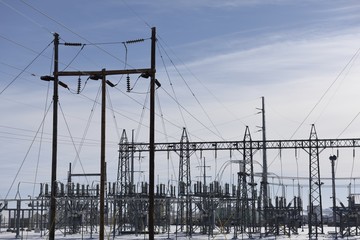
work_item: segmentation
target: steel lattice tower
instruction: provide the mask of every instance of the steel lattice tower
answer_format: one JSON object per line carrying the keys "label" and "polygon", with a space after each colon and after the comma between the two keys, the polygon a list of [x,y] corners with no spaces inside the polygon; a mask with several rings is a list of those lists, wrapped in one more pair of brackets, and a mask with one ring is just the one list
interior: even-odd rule
{"label": "steel lattice tower", "polygon": [[130,161],[130,154],[127,135],[125,130],[123,130],[120,141],[119,148],[119,155],[118,166],[117,179],[116,196],[120,197],[118,204],[119,223],[119,232],[126,230],[126,224],[128,221],[128,208],[127,203],[124,199],[130,192],[130,185],[131,181],[129,168],[130,164],[129,159]]}
{"label": "steel lattice tower", "polygon": [[322,211],[321,188],[322,183],[320,178],[319,157],[319,148],[318,139],[315,127],[314,123],[311,128],[309,143],[309,202],[308,216],[309,234],[309,239],[317,239],[319,233],[323,234],[323,224]]}
{"label": "steel lattice tower", "polygon": [[180,161],[179,160],[178,193],[178,200],[179,198],[177,213],[178,211],[177,220],[177,224],[180,225],[180,230],[183,231],[184,224],[186,227],[186,233],[191,236],[192,232],[192,214],[191,191],[190,163],[190,152],[189,141],[187,133],[186,128],[183,128],[182,136],[180,143],[179,155]]}
{"label": "steel lattice tower", "polygon": [[243,140],[244,144],[243,153],[243,157],[244,159],[240,169],[239,178],[239,186],[241,190],[241,231],[249,233],[250,236],[252,232],[255,232],[256,220],[256,195],[254,178],[253,165],[253,156],[252,141],[250,131],[248,125],[245,130],[244,138]]}

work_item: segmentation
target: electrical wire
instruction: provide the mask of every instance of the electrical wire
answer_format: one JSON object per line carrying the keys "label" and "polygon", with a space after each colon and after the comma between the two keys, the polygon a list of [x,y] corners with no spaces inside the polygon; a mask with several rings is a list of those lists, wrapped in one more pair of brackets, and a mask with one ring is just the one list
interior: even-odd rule
{"label": "electrical wire", "polygon": [[290,139],[292,139],[297,132],[302,126],[312,113],[317,107],[329,91],[332,87],[339,79],[340,77],[347,68],[351,63],[356,58],[360,51],[360,48],[358,48],[356,52],[342,69],[335,78],[330,85],[321,96],[320,98],[309,112],[301,123],[296,129],[292,135],[291,135]]}
{"label": "electrical wire", "polygon": [[23,0],[20,0],[21,2],[30,8],[47,18],[55,23],[59,25],[73,34],[77,36],[81,39],[85,41],[87,45],[93,45],[103,52],[120,62],[124,63],[125,62],[110,52],[100,47],[100,45],[97,45],[93,43],[81,35],[57,20],[47,14],[36,8],[27,2]]}
{"label": "electrical wire", "polygon": [[[215,135],[218,136],[216,132],[215,132],[207,126],[197,118],[191,113],[175,99],[170,93],[163,88],[160,88],[176,103],[190,116],[195,120],[201,125],[209,131]],[[203,141],[204,141],[204,139],[200,139]]]}
{"label": "electrical wire", "polygon": [[[39,52],[35,50],[25,46],[25,45],[19,43],[4,36],[0,34],[0,38],[1,38],[15,45],[25,49],[33,53],[38,54],[39,54]],[[42,56],[45,57],[49,59],[51,59],[51,58],[44,55]],[[10,66],[10,65],[3,63],[4,64]],[[15,68],[14,66],[13,68]]]}
{"label": "electrical wire", "polygon": [[317,122],[324,113],[325,111],[328,107],[335,96],[344,80],[346,79],[350,71],[355,63],[356,59],[359,57],[360,47],[356,53],[355,53],[354,57],[350,62],[349,66],[347,67],[346,68],[346,72],[344,73],[342,78],[338,86],[335,90],[334,92],[328,101],[326,105],[321,112],[315,121],[315,125]]}
{"label": "electrical wire", "polygon": [[1,90],[0,95],[14,83],[28,68],[35,62],[40,55],[42,55],[43,52],[51,45],[53,41],[47,45],[31,62],[30,60],[30,63],[22,70],[21,71],[17,76],[16,74],[16,77],[11,80],[10,83],[7,84],[3,90]]}
{"label": "electrical wire", "polygon": [[220,131],[217,128],[207,112],[199,100],[196,96],[192,89],[191,89],[189,85],[173,61],[165,51],[165,52],[168,57],[170,62],[178,74],[185,84],[186,88],[187,87],[191,94],[194,98],[202,110],[205,115],[212,125],[213,128],[215,129],[216,133],[213,131],[210,132],[215,133],[215,136],[219,137],[221,139],[225,140],[221,135]]}
{"label": "electrical wire", "polygon": [[115,129],[118,139],[120,139],[121,138],[118,125],[117,122],[114,109],[112,103],[112,101],[110,95],[108,91],[106,91],[107,95],[107,102],[109,106],[110,111],[111,110],[113,122],[114,122]]}
{"label": "electrical wire", "polygon": [[[34,179],[34,183],[33,187],[32,196],[35,196],[35,183],[37,182],[38,172],[40,160],[40,158],[42,150],[42,141],[44,133],[44,127],[45,125],[43,124],[41,129],[40,136],[40,142],[38,151],[38,155],[36,165],[35,175]],[[46,111],[47,107],[46,107],[48,103],[48,99],[50,90],[50,82],[48,82],[47,90],[46,95],[44,107],[44,114],[43,118],[47,117],[46,116]]]}
{"label": "electrical wire", "polygon": [[[61,113],[66,127],[69,134],[69,136],[71,140],[72,146],[73,146],[76,153],[76,158],[79,162],[82,170],[84,174],[86,173],[83,166],[82,162],[80,158],[79,152],[76,146],[70,130],[70,128],[66,119],[65,115],[61,106],[60,101],[59,102],[59,108]],[[88,184],[89,184],[89,181],[86,175],[85,174],[85,179]]]}
{"label": "electrical wire", "polygon": [[[93,104],[91,110],[90,109],[90,114],[87,121],[82,138],[81,139],[78,149],[78,151],[80,154],[83,146],[84,146],[84,142],[87,134],[89,130],[91,121],[94,115],[95,110],[97,105],[99,104],[98,101],[98,100],[100,96],[101,90],[101,86],[99,86],[95,99],[94,101],[93,99]],[[77,155],[73,161],[72,168],[75,169],[77,161],[80,160],[78,156]]]}
{"label": "electrical wire", "polygon": [[[0,61],[0,65],[1,64],[5,66],[9,67],[16,70],[20,70],[20,71],[24,69],[22,69],[17,67],[6,63]],[[39,76],[33,73],[28,71],[24,71],[24,73],[28,73],[29,75],[34,76],[32,77]],[[13,74],[2,71],[0,71],[0,72],[10,76],[13,77],[15,76]],[[22,79],[26,79],[24,78],[19,78]]]}
{"label": "electrical wire", "polygon": [[73,58],[65,67],[62,71],[65,71],[73,62],[78,56],[83,49],[84,49],[85,45],[85,43],[76,54]]}
{"label": "electrical wire", "polygon": [[[146,110],[149,110],[149,108],[145,105],[131,96],[131,94],[128,94],[122,91],[119,87],[115,87],[116,91],[117,90],[136,103],[143,108],[145,107]],[[133,119],[118,111],[114,111],[118,114],[136,123],[138,123],[140,122],[138,121]],[[179,126],[177,125],[173,122],[164,118],[165,121],[169,124],[179,129],[182,129],[182,126]],[[142,126],[148,128],[150,127],[144,123],[140,123],[141,125]],[[163,133],[156,129],[155,131],[158,133],[163,134]],[[156,116],[160,116],[156,113],[155,112]],[[137,142],[138,135],[138,133],[136,139]],[[178,140],[175,138],[174,138],[174,139]]]}
{"label": "electrical wire", "polygon": [[127,4],[125,0],[122,0],[122,1],[127,8],[140,20],[150,29],[151,29],[151,25],[146,21],[138,14],[136,12],[132,7],[129,7],[131,6]]}
{"label": "electrical wire", "polygon": [[18,10],[6,3],[2,0],[0,0],[1,3],[6,6],[20,15],[24,17],[36,25],[43,29],[48,33],[52,34],[51,30],[47,28],[43,25],[39,23],[31,18],[27,16]]}
{"label": "electrical wire", "polygon": [[[206,91],[222,106],[222,109],[224,109],[229,113],[237,120],[239,120],[244,126],[248,126],[243,121],[242,122],[240,117],[240,119],[221,101],[220,100],[201,80],[201,79],[196,76],[193,72],[177,55],[166,43],[164,39],[163,40],[159,34],[158,35],[158,39],[162,41],[168,49],[170,49],[171,52],[176,58],[185,68],[195,80],[197,80]],[[161,42],[159,42],[159,44],[164,50],[164,48],[161,44]]]}
{"label": "electrical wire", "polygon": [[[160,48],[158,47],[159,54],[162,61],[163,65],[164,68],[166,73],[167,79],[169,82],[169,86],[170,84],[172,92],[174,96],[174,97],[178,103],[178,98],[177,96],[172,82],[168,71]],[[178,109],[182,119],[184,126],[184,127],[188,128],[187,127],[183,112],[181,109],[181,107],[177,104]]]}
{"label": "electrical wire", "polygon": [[[45,118],[44,116],[36,132],[24,157],[15,175],[13,180],[5,197],[5,199],[7,199],[10,192],[18,176],[19,175],[22,168],[26,160],[28,155],[29,155],[30,151],[31,150],[36,138],[40,131],[45,121]],[[50,104],[48,109],[46,111],[45,117],[46,116],[49,111],[49,110],[52,105],[53,104]]]}
{"label": "electrical wire", "polygon": [[[166,127],[164,119],[164,117],[161,106],[161,102],[159,98],[159,96],[156,90],[155,94],[158,106],[158,107],[160,114],[162,126],[164,133],[166,143],[167,142],[169,142],[168,133],[167,135]],[[170,160],[172,167],[173,173],[176,177],[175,170],[175,168],[173,162],[173,160],[171,156],[168,157],[171,159],[168,159],[167,165],[168,172],[167,170],[168,175],[167,176],[168,182],[170,181],[169,174],[169,160]]]}
{"label": "electrical wire", "polygon": [[149,99],[149,94],[150,84],[148,88],[148,93],[147,93],[142,106],[142,110],[139,121],[138,120],[138,125],[135,138],[135,141],[138,141],[138,138],[140,133],[140,129],[143,124],[144,115],[147,103]]}
{"label": "electrical wire", "polygon": [[[29,135],[13,133],[9,132],[0,131],[0,134],[4,134],[6,136],[0,136],[1,138],[8,139],[13,139],[18,140],[27,141],[31,140],[33,135]],[[98,146],[100,142],[99,140],[91,139],[86,139],[84,140],[88,142],[87,143],[83,145],[87,146]],[[63,144],[65,145],[69,144],[69,139],[66,138],[69,136],[59,135],[58,136],[64,138],[58,140],[59,144]],[[50,133],[42,133],[47,136],[49,137],[42,137],[41,142],[51,143],[52,138]],[[6,128],[14,130],[23,131],[32,133],[36,133],[34,131],[23,129],[10,127],[2,125],[0,125],[1,128]],[[107,144],[112,146],[117,144],[119,143],[115,142],[108,141]],[[36,139],[34,140],[40,142],[40,140]],[[9,135],[11,136],[13,137],[9,137]]]}
{"label": "electrical wire", "polygon": [[360,112],[358,112],[355,116],[350,122],[338,136],[337,139],[340,138],[340,137],[352,124],[360,114]]}

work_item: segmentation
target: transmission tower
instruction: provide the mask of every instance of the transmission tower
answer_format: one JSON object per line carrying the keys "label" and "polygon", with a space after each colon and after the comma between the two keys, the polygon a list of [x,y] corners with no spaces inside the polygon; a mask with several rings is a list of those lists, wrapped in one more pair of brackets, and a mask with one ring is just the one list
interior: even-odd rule
{"label": "transmission tower", "polygon": [[116,197],[120,198],[117,202],[115,199],[115,203],[118,207],[118,216],[119,222],[118,221],[119,230],[118,228],[119,233],[127,230],[127,226],[129,226],[129,216],[127,203],[125,199],[130,192],[131,187],[130,184],[131,183],[129,167],[130,153],[128,145],[128,140],[127,135],[125,130],[123,130],[120,140],[119,147],[119,158],[118,163],[117,180]]}
{"label": "transmission tower", "polygon": [[311,128],[310,136],[309,141],[309,147],[308,151],[309,157],[309,204],[308,215],[309,235],[309,239],[317,239],[319,233],[323,234],[323,223],[322,210],[321,187],[322,183],[320,178],[319,157],[319,144],[317,135],[314,123]]}
{"label": "transmission tower", "polygon": [[256,193],[255,188],[256,184],[254,181],[253,160],[253,156],[252,141],[250,131],[248,125],[245,130],[244,140],[243,157],[243,161],[241,165],[240,172],[238,176],[239,187],[241,192],[241,227],[241,232],[247,232],[251,238],[251,233],[255,233],[256,219]]}
{"label": "transmission tower", "polygon": [[183,128],[182,136],[181,138],[179,152],[180,161],[179,162],[179,174],[178,179],[179,177],[178,192],[178,206],[177,213],[178,211],[177,220],[177,224],[180,225],[180,231],[184,231],[184,224],[186,227],[186,234],[192,235],[192,214],[191,191],[190,163],[190,150],[189,141],[187,133],[186,128]]}

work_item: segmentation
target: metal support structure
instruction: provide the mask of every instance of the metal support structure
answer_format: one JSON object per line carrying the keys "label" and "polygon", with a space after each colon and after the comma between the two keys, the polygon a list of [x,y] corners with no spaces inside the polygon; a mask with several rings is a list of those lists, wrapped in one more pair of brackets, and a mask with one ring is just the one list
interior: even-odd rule
{"label": "metal support structure", "polygon": [[[308,139],[300,139],[296,140],[266,140],[265,144],[262,140],[252,140],[250,145],[244,146],[244,140],[236,141],[220,141],[198,142],[189,142],[190,152],[200,151],[212,151],[235,150],[240,150],[251,147],[254,151],[263,149],[264,143],[267,150],[276,149],[309,149],[312,140]],[[316,140],[318,148],[322,149],[329,148],[356,148],[360,147],[360,138],[349,138],[347,139],[318,139]],[[181,143],[177,142],[169,142],[165,143],[155,143],[155,151],[162,152],[179,151]],[[134,149],[132,150],[136,153],[137,152],[149,152],[149,143],[133,143]]]}
{"label": "metal support structure", "polygon": [[[156,49],[156,28],[152,28],[151,43],[151,68],[141,69],[108,70],[104,69],[100,71],[58,71],[58,54],[59,36],[56,32],[54,35],[54,77],[46,76],[40,78],[47,81],[53,80],[54,82],[53,107],[53,129],[52,152],[51,196],[50,209],[50,214],[51,222],[49,226],[49,239],[51,240],[55,239],[56,207],[56,179],[57,157],[57,124],[58,92],[59,76],[92,76],[97,80],[102,79],[102,103],[101,139],[105,141],[105,118],[106,82],[107,84],[106,75],[140,74],[150,77],[150,121],[149,146],[148,150],[150,155],[149,160],[149,211],[149,222],[148,226],[149,230],[149,239],[154,239],[154,196],[155,146],[155,86],[157,81],[155,78],[156,67],[155,63]],[[101,185],[100,208],[104,208],[104,201],[106,177],[105,150],[105,142],[102,141],[100,157]],[[99,238],[104,239],[104,222],[103,215],[104,211],[100,209],[100,227]]]}
{"label": "metal support structure", "polygon": [[267,193],[268,187],[268,180],[267,159],[266,138],[266,131],[265,110],[265,99],[266,98],[262,97],[262,106],[261,110],[262,114],[262,139],[263,143],[262,150],[263,157],[262,166],[263,171],[262,172],[261,193],[262,191],[262,204],[263,220],[262,222],[265,229],[265,233],[267,232],[268,218],[267,218],[268,198],[268,191]]}
{"label": "metal support structure", "polygon": [[[356,138],[350,139],[318,139],[314,126],[312,126],[309,139],[297,140],[265,140],[255,141],[250,139],[239,141],[201,142],[190,142],[186,145],[190,154],[195,152],[227,150],[231,151],[236,150],[244,152],[244,159],[249,159],[243,162],[248,163],[251,159],[251,154],[257,150],[270,149],[303,149],[309,154],[309,187],[311,190],[309,195],[310,207],[308,212],[312,214],[309,219],[310,238],[316,238],[317,234],[323,234],[322,206],[321,195],[321,187],[319,163],[319,155],[321,151],[327,148],[353,148],[360,147],[360,139]],[[248,189],[246,198],[245,192],[240,192],[238,197],[237,206],[241,212],[243,202],[239,206],[239,201],[254,201],[254,202],[246,205],[251,209],[257,198],[255,193],[250,190],[255,188],[252,184],[251,177],[246,178],[240,174],[238,180],[238,186],[243,186],[240,190]],[[155,151],[160,151],[169,152],[173,151],[178,152],[184,148],[184,142],[172,142],[168,143],[155,143]],[[132,148],[131,151],[136,152],[143,152],[148,151],[150,145],[142,143],[131,143]],[[257,231],[258,222],[256,216],[251,214],[254,221],[244,226],[253,227],[252,231]],[[298,208],[302,206],[300,198],[297,202],[293,217],[298,223]],[[235,219],[244,219],[240,216]],[[247,169],[251,175],[251,169]],[[184,164],[179,165],[184,167]],[[262,200],[265,197],[261,196]],[[271,207],[268,202],[268,207]],[[235,232],[234,236],[238,235]],[[242,183],[246,181],[245,185]]]}
{"label": "metal support structure", "polygon": [[105,199],[106,177],[106,161],[105,156],[106,126],[106,69],[102,69],[102,93],[101,116],[101,141],[100,164],[100,174],[101,172],[100,179],[100,224],[99,239],[102,240],[104,239],[105,227]]}
{"label": "metal support structure", "polygon": [[58,33],[54,33],[54,73],[53,71],[54,79],[53,104],[53,122],[52,145],[52,154],[51,187],[51,191],[50,214],[50,219],[51,219],[49,227],[49,240],[55,240],[56,215],[56,204],[57,170],[57,146],[58,124],[58,82],[59,84],[58,77],[58,61],[59,57],[58,53],[59,37]]}
{"label": "metal support structure", "polygon": [[240,169],[240,173],[239,177],[241,177],[241,185],[237,186],[241,189],[241,209],[242,217],[241,215],[242,223],[242,232],[248,234],[251,238],[251,234],[255,232],[256,210],[256,199],[257,199],[256,195],[254,178],[253,163],[253,150],[251,147],[251,143],[252,141],[250,131],[248,125],[245,130],[244,139],[243,138],[244,143],[243,154],[243,169]]}
{"label": "metal support structure", "polygon": [[[129,160],[129,156],[130,152],[126,145],[128,141],[127,135],[125,130],[123,130],[120,140],[119,149],[119,157],[117,177],[117,185],[115,194],[116,198],[120,197],[119,202],[117,206],[118,210],[119,223],[119,229],[120,233],[126,231],[126,227],[128,223],[126,220],[127,215],[127,211],[126,202],[124,199],[128,196],[130,188],[131,188],[130,183]],[[117,204],[117,201],[114,202]]]}
{"label": "metal support structure", "polygon": [[318,139],[315,127],[315,125],[312,125],[309,141],[309,186],[309,206],[308,217],[309,235],[309,239],[317,239],[319,234],[323,234],[323,219],[322,212],[321,189],[322,184],[320,176],[319,157],[319,149],[320,147],[318,143]]}
{"label": "metal support structure", "polygon": [[189,234],[190,237],[192,233],[192,211],[190,195],[191,191],[191,186],[190,163],[190,150],[189,141],[186,129],[183,128],[182,136],[180,142],[181,143],[179,151],[179,158],[180,156],[179,165],[179,170],[178,183],[179,181],[178,197],[179,201],[178,208],[177,224],[180,225],[180,231],[184,230],[183,228],[185,224],[186,230],[186,234]]}
{"label": "metal support structure", "polygon": [[150,87],[150,118],[149,141],[149,211],[149,218],[148,222],[149,234],[149,240],[154,240],[154,201],[155,179],[155,84],[156,78],[155,80],[156,64],[156,28],[154,27],[152,28],[151,43],[151,64]]}
{"label": "metal support structure", "polygon": [[337,160],[337,156],[335,155],[333,155],[329,157],[329,159],[331,162],[332,181],[332,195],[333,213],[333,219],[335,234],[335,239],[337,239],[337,229],[336,214],[337,216],[336,209],[336,196],[335,179],[335,161]]}

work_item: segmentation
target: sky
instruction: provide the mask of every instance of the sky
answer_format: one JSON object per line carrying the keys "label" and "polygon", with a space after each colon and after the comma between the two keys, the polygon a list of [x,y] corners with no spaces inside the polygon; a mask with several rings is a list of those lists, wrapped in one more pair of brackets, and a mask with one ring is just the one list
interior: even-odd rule
{"label": "sky", "polygon": [[[162,85],[156,91],[156,142],[169,142],[180,141],[182,129],[186,127],[190,141],[203,141],[242,140],[247,125],[254,140],[261,140],[262,134],[259,130],[261,123],[261,97],[265,98],[267,140],[309,139],[311,125],[315,124],[319,138],[358,138],[360,134],[358,97],[360,20],[358,1],[329,1],[251,0],[145,1],[112,0],[102,1],[43,1],[0,0],[0,109],[1,113],[0,124],[0,199],[36,197],[40,183],[49,183],[51,168],[52,101],[52,82],[41,81],[40,76],[53,74],[53,33],[60,35],[59,58],[59,69],[71,71],[150,68],[150,28],[156,27],[157,34],[156,57],[156,77]],[[58,180],[65,183],[70,162],[74,173],[99,173],[100,160],[100,82],[81,77],[80,90],[78,95],[79,76],[59,78],[69,89],[59,87],[59,119]],[[113,88],[107,87],[107,138],[106,147],[107,177],[110,182],[116,181],[118,164],[118,143],[124,129],[130,142],[133,137],[136,142],[148,142],[149,111],[148,80],[130,74],[131,91],[127,92],[127,76],[108,76],[108,80],[117,85]],[[268,152],[269,171],[274,183],[288,180],[284,188],[272,187],[272,196],[285,192],[289,197],[299,190],[291,186],[298,177],[308,177],[308,156],[304,150],[290,151]],[[358,149],[341,149],[335,174],[339,179],[339,201],[345,202],[349,185],[357,193],[356,180],[359,176],[355,169],[359,168]],[[237,164],[226,164],[231,160],[240,160],[242,156],[238,151],[230,157],[228,151],[215,156],[213,152],[203,153],[211,180],[235,183]],[[178,157],[175,152],[168,156],[158,153],[156,157],[156,182],[175,183],[178,175]],[[135,159],[136,181],[148,181],[148,158],[146,154]],[[325,149],[320,156],[321,177],[331,178],[329,155],[338,154],[337,149]],[[192,181],[197,181],[202,172],[197,168],[203,164],[198,153],[192,156]],[[324,179],[324,201],[330,203],[330,182]],[[262,155],[258,152],[254,156],[256,173],[261,171]],[[98,178],[80,179],[73,180],[91,185],[98,183]],[[307,198],[306,180],[301,189],[303,199]],[[123,42],[144,38],[143,42],[128,44]],[[65,46],[64,42],[81,43],[81,46]]]}

